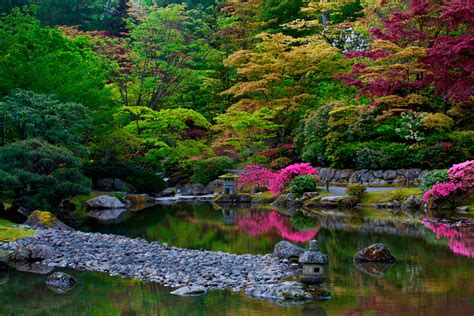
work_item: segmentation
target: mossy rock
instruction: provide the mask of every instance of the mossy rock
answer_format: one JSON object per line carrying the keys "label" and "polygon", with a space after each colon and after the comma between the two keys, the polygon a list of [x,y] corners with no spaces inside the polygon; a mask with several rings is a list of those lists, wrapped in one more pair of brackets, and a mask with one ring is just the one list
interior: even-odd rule
{"label": "mossy rock", "polygon": [[215,196],[213,201],[217,204],[250,204],[252,201],[252,196],[251,194],[241,193],[238,193],[234,194],[223,194]]}
{"label": "mossy rock", "polygon": [[71,228],[63,223],[59,220],[50,212],[44,211],[34,210],[30,215],[24,224],[31,227],[39,229],[46,229],[67,230],[72,230]]}

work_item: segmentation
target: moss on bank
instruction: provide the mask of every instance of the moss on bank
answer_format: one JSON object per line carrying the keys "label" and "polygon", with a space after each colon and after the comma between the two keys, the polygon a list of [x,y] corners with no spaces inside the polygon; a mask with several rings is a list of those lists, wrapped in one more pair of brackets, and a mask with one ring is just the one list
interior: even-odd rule
{"label": "moss on bank", "polygon": [[402,202],[407,199],[411,195],[418,197],[422,197],[422,191],[418,188],[401,188],[396,190],[383,191],[379,192],[369,192],[365,193],[361,201],[362,206],[370,206],[374,204],[385,203],[391,202],[395,200]]}
{"label": "moss on bank", "polygon": [[17,239],[35,235],[36,233],[35,231],[28,229],[16,227],[15,224],[12,223],[4,219],[0,219],[0,242],[9,242]]}

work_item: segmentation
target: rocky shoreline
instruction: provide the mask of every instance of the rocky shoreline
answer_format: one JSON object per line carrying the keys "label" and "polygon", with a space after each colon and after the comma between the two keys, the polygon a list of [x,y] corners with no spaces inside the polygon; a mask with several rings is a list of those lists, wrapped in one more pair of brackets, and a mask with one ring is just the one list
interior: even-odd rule
{"label": "rocky shoreline", "polygon": [[271,255],[241,255],[201,250],[188,249],[173,247],[157,242],[149,242],[143,239],[131,239],[123,236],[95,233],[87,233],[76,231],[64,231],[49,229],[39,230],[36,236],[21,239],[5,244],[0,244],[0,248],[11,253],[24,247],[48,246],[52,248],[53,254],[39,263],[43,266],[103,272],[113,276],[119,275],[123,277],[155,282],[174,288],[188,287],[209,290],[223,290],[244,291],[249,295],[276,300],[280,299],[303,298],[308,299],[312,296],[305,291],[299,282],[280,282],[295,273],[290,268],[287,260],[278,258]]}

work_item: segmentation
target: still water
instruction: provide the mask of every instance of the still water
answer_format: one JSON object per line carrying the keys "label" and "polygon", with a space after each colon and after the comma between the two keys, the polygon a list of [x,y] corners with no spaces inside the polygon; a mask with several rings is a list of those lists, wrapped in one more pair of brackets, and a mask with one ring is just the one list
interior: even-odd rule
{"label": "still water", "polygon": [[[63,295],[57,295],[44,286],[45,276],[14,272],[0,276],[0,315],[274,315],[474,315],[474,231],[472,227],[455,229],[438,224],[412,225],[378,219],[368,220],[355,213],[329,212],[310,219],[299,214],[287,216],[275,210],[225,209],[215,209],[210,203],[157,206],[125,215],[117,225],[109,226],[91,222],[84,230],[119,234],[164,242],[178,246],[241,253],[270,253],[276,242],[285,239],[301,245],[316,237],[320,242],[322,249],[330,257],[328,286],[332,295],[331,300],[293,307],[280,306],[264,301],[250,298],[240,293],[224,292],[213,292],[201,297],[177,297],[169,294],[169,289],[156,284],[107,276],[99,273],[68,271],[78,279],[79,285],[72,291]],[[398,260],[396,264],[385,266],[353,266],[352,257],[357,250],[376,242],[385,243]]]}

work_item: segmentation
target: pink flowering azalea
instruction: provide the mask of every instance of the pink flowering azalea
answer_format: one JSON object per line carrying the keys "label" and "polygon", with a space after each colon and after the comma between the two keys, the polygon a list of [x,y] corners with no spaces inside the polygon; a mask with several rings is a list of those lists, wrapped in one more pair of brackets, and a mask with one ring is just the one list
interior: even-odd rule
{"label": "pink flowering azalea", "polygon": [[423,199],[426,203],[431,202],[435,202],[441,199],[452,197],[456,195],[468,192],[474,190],[474,160],[470,160],[459,164],[454,165],[449,169],[448,173],[449,177],[449,181],[444,183],[437,183],[429,190],[424,193]]}
{"label": "pink flowering azalea", "polygon": [[269,188],[272,193],[276,195],[284,191],[285,187],[298,175],[305,175],[309,174],[313,175],[317,175],[317,171],[308,163],[298,163],[285,167],[275,174],[261,165],[249,165],[244,168],[239,178],[239,186],[242,187],[248,186],[263,187]]}
{"label": "pink flowering azalea", "polygon": [[272,193],[276,194],[281,193],[290,182],[298,175],[305,175],[309,174],[313,175],[317,175],[317,171],[308,163],[296,163],[298,164],[293,164],[282,169],[277,173],[270,183],[269,189]]}
{"label": "pink flowering azalea", "polygon": [[239,177],[238,183],[239,187],[251,186],[268,188],[270,181],[274,178],[274,174],[270,171],[264,167],[256,164],[252,165],[247,165],[243,170]]}

